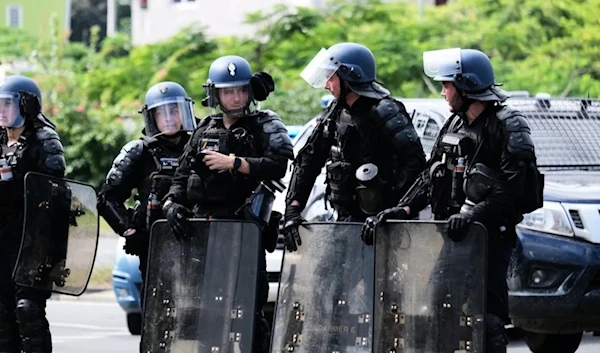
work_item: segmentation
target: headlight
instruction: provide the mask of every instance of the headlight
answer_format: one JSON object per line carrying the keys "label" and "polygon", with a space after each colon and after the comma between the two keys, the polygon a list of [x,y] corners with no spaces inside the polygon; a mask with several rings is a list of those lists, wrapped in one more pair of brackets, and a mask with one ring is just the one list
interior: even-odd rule
{"label": "headlight", "polygon": [[546,233],[568,236],[572,236],[574,235],[572,227],[569,220],[569,216],[560,203],[554,202],[544,202],[543,207],[537,210],[525,215],[523,220],[519,225],[520,227]]}

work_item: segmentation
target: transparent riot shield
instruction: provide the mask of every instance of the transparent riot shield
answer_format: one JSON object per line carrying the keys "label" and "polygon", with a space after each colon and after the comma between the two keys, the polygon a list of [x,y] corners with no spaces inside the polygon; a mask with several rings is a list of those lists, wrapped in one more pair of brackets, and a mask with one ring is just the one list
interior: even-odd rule
{"label": "transparent riot shield", "polygon": [[180,240],[176,239],[165,220],[156,221],[151,229],[148,268],[143,316],[142,352],[178,353],[183,352],[206,353],[251,353],[253,342],[254,319],[259,253],[262,249],[260,228],[256,223],[245,221],[209,220],[191,219],[191,237]]}
{"label": "transparent riot shield", "polygon": [[92,186],[72,180],[58,178],[42,174],[30,172],[26,174],[24,181],[25,199],[24,225],[21,246],[13,277],[17,284],[69,295],[79,296],[86,290],[91,274],[95,258],[99,233],[99,217],[97,209],[97,194]]}
{"label": "transparent riot shield", "polygon": [[316,353],[342,352],[347,353],[372,353],[373,277],[373,247],[364,245],[360,237],[362,223],[306,223],[299,227],[302,244],[296,252],[285,252],[282,266],[280,284],[273,329],[271,353],[289,352]]}
{"label": "transparent riot shield", "polygon": [[435,353],[484,352],[484,345],[486,282],[487,232],[481,224],[472,224],[464,240],[455,243],[446,236],[446,222],[389,222],[377,229],[375,235],[375,308],[374,331],[375,353],[401,352],[408,353]]}

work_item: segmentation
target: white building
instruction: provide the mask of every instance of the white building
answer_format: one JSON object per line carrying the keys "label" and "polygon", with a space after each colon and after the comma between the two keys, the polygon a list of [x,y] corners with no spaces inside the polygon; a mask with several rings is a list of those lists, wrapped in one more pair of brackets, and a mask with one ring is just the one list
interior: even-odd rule
{"label": "white building", "polygon": [[275,4],[284,4],[292,6],[318,6],[325,0],[214,0],[210,1],[200,0],[131,0],[131,22],[132,40],[134,45],[141,45],[167,39],[177,33],[181,28],[191,25],[195,25],[205,27],[207,36],[214,37],[245,34],[252,30],[250,26],[244,25],[247,13],[258,11],[271,11]]}
{"label": "white building", "polygon": [[[204,27],[208,36],[213,37],[248,34],[253,31],[252,27],[244,24],[247,14],[258,11],[270,12],[275,4],[284,4],[290,6],[323,6],[327,0],[214,0],[210,1],[202,0],[108,0],[107,31],[108,36],[115,32],[115,11],[117,2],[123,3],[130,2],[131,6],[131,31],[133,45],[142,45],[167,39],[177,33],[184,27],[192,25]],[[448,0],[410,0],[425,5],[438,5],[444,3]]]}

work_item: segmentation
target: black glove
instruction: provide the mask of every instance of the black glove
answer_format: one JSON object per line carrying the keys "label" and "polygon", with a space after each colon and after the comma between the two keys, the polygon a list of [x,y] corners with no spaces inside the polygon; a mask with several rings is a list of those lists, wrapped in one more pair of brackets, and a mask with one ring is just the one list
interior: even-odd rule
{"label": "black glove", "polygon": [[123,248],[127,254],[139,256],[145,251],[147,252],[149,245],[149,237],[147,232],[139,230],[135,230],[137,231],[133,234],[124,236],[125,240],[125,244]]}
{"label": "black glove", "polygon": [[368,217],[362,227],[361,238],[365,244],[369,245],[373,245],[374,234],[375,230],[379,223],[383,222],[389,219],[396,219],[405,220],[410,218],[403,207],[398,206],[392,208],[386,209],[382,211],[375,216]]}
{"label": "black glove", "polygon": [[448,236],[452,241],[458,242],[464,239],[467,233],[467,229],[468,225],[472,222],[472,215],[469,213],[458,213],[449,217],[447,226],[448,230]]}
{"label": "black glove", "polygon": [[190,228],[188,218],[191,218],[193,216],[193,212],[189,209],[182,205],[174,202],[168,202],[163,209],[166,219],[174,234],[177,239],[182,239],[188,234],[190,234]]}
{"label": "black glove", "polygon": [[297,250],[302,243],[299,233],[298,227],[304,220],[301,215],[301,206],[296,206],[288,205],[286,208],[284,218],[284,226],[282,230],[284,237],[287,250],[291,252]]}
{"label": "black glove", "polygon": [[272,76],[265,72],[258,72],[251,77],[250,82],[251,87],[254,98],[258,101],[264,101],[268,97],[269,93],[274,92],[275,85]]}

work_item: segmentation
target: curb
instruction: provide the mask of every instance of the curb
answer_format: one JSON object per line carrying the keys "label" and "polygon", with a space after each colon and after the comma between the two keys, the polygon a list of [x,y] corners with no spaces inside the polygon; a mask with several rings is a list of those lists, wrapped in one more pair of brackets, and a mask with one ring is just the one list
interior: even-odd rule
{"label": "curb", "polygon": [[74,296],[56,293],[52,293],[50,300],[63,301],[87,301],[108,302],[112,302],[117,303],[116,298],[112,288],[88,288],[82,295],[78,296]]}

